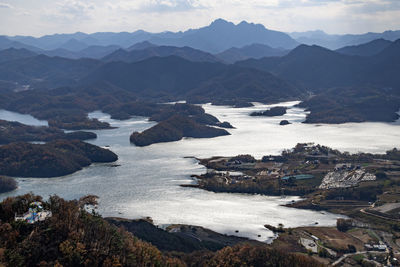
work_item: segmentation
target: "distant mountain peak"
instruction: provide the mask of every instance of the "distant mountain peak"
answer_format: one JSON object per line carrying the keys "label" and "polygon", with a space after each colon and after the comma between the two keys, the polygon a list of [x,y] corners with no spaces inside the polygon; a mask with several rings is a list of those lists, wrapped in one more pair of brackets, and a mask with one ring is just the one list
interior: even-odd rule
{"label": "distant mountain peak", "polygon": [[252,23],[248,23],[248,22],[244,20],[242,21],[237,25],[243,25],[254,24]]}
{"label": "distant mountain peak", "polygon": [[220,18],[215,20],[210,24],[210,27],[220,27],[231,26],[235,26],[234,23],[228,21]]}
{"label": "distant mountain peak", "polygon": [[215,19],[211,24],[211,25],[216,24],[227,24],[231,23],[226,20],[221,18],[217,18],[219,19]]}

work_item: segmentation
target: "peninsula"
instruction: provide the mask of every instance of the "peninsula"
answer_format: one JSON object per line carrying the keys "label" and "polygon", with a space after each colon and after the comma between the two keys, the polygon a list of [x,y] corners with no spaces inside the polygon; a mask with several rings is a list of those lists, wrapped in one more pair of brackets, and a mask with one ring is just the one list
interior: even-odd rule
{"label": "peninsula", "polygon": [[21,142],[0,146],[0,175],[27,177],[57,177],[73,173],[95,162],[115,162],[119,157],[111,151],[91,144],[75,140],[58,140],[43,144],[33,144]]}

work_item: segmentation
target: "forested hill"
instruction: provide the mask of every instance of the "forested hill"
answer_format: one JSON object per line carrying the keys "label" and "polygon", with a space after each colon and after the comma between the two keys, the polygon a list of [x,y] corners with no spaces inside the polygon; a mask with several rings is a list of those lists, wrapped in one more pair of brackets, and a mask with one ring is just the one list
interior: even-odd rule
{"label": "forested hill", "polygon": [[119,87],[132,92],[141,97],[154,98],[162,96],[169,96],[176,99],[185,99],[193,97],[199,98],[203,103],[223,99],[247,99],[253,101],[275,101],[282,99],[299,97],[303,93],[290,84],[266,72],[257,70],[217,63],[193,62],[175,56],[163,57],[165,58],[156,57],[143,61],[129,64],[120,62],[112,62],[104,65],[95,70],[82,80],[82,83],[86,84],[102,80]]}

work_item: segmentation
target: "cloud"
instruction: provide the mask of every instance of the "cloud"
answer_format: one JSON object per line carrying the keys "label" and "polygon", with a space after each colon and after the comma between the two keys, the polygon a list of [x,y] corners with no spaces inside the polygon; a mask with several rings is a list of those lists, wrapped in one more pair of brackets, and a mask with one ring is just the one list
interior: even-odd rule
{"label": "cloud", "polygon": [[391,0],[379,0],[381,1],[373,0],[367,0],[365,1],[359,1],[351,6],[349,6],[349,12],[368,14],[372,14],[382,12],[389,11],[400,10],[400,1],[396,0],[397,1]]}
{"label": "cloud", "polygon": [[90,1],[78,0],[64,0],[60,1],[56,1],[50,5],[44,7],[40,14],[42,20],[46,20],[53,23],[58,23],[62,24],[71,23],[75,23],[95,19],[95,17],[91,15],[94,13],[95,8],[95,4]]}
{"label": "cloud", "polygon": [[138,11],[147,12],[178,12],[189,11],[197,9],[202,9],[207,7],[201,2],[203,1],[200,0],[150,0],[146,1],[142,1],[144,2],[137,8]]}
{"label": "cloud", "polygon": [[0,8],[4,8],[9,9],[13,8],[13,6],[11,4],[0,2]]}
{"label": "cloud", "polygon": [[70,15],[72,18],[77,19],[88,18],[89,16],[90,11],[94,10],[95,6],[94,4],[89,2],[90,1],[74,0],[65,0],[59,4],[59,13],[65,15]]}

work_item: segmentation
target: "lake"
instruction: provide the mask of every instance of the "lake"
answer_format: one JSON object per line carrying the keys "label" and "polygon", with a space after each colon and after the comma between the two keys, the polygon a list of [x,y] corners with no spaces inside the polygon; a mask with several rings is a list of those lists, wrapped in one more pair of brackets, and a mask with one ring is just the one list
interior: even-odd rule
{"label": "lake", "polygon": [[[112,167],[112,164],[94,164],[74,174],[63,177],[45,179],[17,178],[20,187],[15,191],[0,195],[0,198],[31,192],[45,196],[55,194],[68,199],[78,198],[86,194],[94,194],[99,196],[99,212],[104,216],[115,216],[129,218],[151,217],[157,225],[164,226],[170,224],[189,224],[202,226],[218,232],[243,236],[267,242],[274,235],[270,231],[264,228],[264,224],[278,225],[280,223],[287,227],[314,225],[325,226],[334,225],[339,215],[287,208],[281,205],[300,198],[294,197],[286,198],[239,194],[215,193],[193,188],[182,188],[180,184],[195,183],[189,175],[205,173],[205,168],[197,163],[192,157],[229,156],[246,153],[251,154],[259,158],[265,155],[280,153],[284,149],[292,148],[299,142],[315,142],[344,151],[356,152],[360,151],[382,153],[394,147],[400,147],[400,125],[396,123],[350,123],[338,125],[317,125],[301,124],[307,114],[303,109],[292,107],[299,102],[286,102],[275,105],[262,105],[257,103],[255,107],[245,108],[234,108],[223,106],[202,105],[206,111],[224,121],[230,122],[237,129],[229,129],[231,135],[209,139],[195,139],[189,138],[176,142],[156,144],[146,147],[137,147],[129,143],[129,135],[134,131],[141,131],[156,124],[143,117],[134,117],[125,121],[112,120],[108,115],[100,112],[92,112],[90,116],[109,122],[118,129],[95,131],[99,138],[90,142],[100,146],[107,146],[119,156],[118,167]],[[267,109],[273,106],[289,106],[287,115],[279,117],[251,117],[248,113]],[[17,120],[21,114],[0,112],[0,118]],[[283,119],[290,121],[290,125],[280,126],[279,122]],[[34,118],[30,118],[31,123],[35,123]]]}

